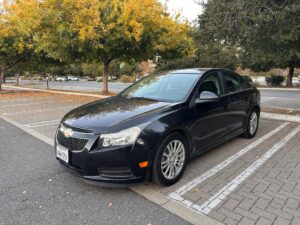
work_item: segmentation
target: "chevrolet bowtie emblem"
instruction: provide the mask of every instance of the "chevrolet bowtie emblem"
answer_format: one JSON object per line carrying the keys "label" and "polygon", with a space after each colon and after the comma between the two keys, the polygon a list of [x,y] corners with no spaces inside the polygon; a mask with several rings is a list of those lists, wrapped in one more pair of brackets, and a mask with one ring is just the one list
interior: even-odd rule
{"label": "chevrolet bowtie emblem", "polygon": [[68,138],[72,136],[73,135],[73,131],[72,130],[62,126],[60,129],[61,132],[63,133],[64,137]]}

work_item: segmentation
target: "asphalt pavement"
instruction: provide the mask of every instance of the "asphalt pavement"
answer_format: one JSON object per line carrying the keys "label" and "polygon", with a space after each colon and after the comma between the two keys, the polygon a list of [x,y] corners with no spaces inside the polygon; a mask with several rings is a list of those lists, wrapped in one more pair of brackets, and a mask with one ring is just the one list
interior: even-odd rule
{"label": "asphalt pavement", "polygon": [[96,187],[87,184],[75,177],[66,173],[56,162],[53,148],[10,124],[0,119],[0,131],[1,135],[0,142],[1,146],[0,153],[1,162],[0,167],[1,172],[0,177],[0,225],[21,224],[48,224],[76,224],[80,225],[87,224],[103,224],[107,225],[124,224],[136,224],[140,225],[157,224],[188,224],[187,222],[157,205],[149,201],[137,194],[127,189],[117,189]]}
{"label": "asphalt pavement", "polygon": [[300,109],[300,89],[298,90],[291,90],[277,89],[273,89],[261,88],[260,90],[259,88],[261,95],[261,100],[262,106],[273,107],[281,108]]}

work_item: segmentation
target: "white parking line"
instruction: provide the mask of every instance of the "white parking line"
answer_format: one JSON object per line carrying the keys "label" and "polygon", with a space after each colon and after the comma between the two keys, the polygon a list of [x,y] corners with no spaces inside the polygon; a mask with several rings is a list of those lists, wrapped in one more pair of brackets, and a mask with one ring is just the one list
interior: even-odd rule
{"label": "white parking line", "polygon": [[261,102],[265,102],[273,99],[276,99],[276,97],[265,97],[263,98],[262,98]]}
{"label": "white parking line", "polygon": [[232,180],[230,182],[207,201],[200,206],[195,204],[191,206],[193,208],[202,213],[207,214],[212,210],[230,194],[244,181],[269,159],[271,157],[290,141],[300,130],[300,126],[299,126],[293,130],[290,134],[277,143],[270,149],[261,157],[253,163],[246,169],[240,174]]}
{"label": "white parking line", "polygon": [[38,127],[52,125],[57,124],[61,121],[59,120],[54,120],[50,121],[44,121],[36,123],[24,125],[27,127],[32,128]]}
{"label": "white parking line", "polygon": [[278,127],[257,140],[238,152],[225,160],[211,169],[193,180],[189,182],[185,185],[176,190],[176,191],[169,194],[169,197],[177,201],[179,201],[188,206],[191,206],[193,203],[183,198],[182,195],[191,190],[198,185],[214,175],[219,172],[227,166],[232,163],[239,158],[244,155],[252,149],[260,144],[264,141],[272,136],[290,124],[289,122],[285,122]]}
{"label": "white parking line", "polygon": [[56,111],[60,112],[60,110],[67,110],[75,108],[76,106],[72,105],[74,106],[70,106],[58,107],[49,109],[39,110],[32,110],[28,111],[28,110],[19,111],[12,113],[4,113],[1,115],[6,116],[10,116],[26,113],[31,113],[27,116],[32,116],[33,113],[38,113],[47,112]]}

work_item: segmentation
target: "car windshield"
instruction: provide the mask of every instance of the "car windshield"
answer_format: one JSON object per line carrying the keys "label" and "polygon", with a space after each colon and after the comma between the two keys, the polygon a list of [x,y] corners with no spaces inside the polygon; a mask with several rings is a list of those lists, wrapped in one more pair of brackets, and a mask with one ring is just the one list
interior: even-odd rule
{"label": "car windshield", "polygon": [[198,74],[165,74],[161,75],[154,75],[146,77],[132,85],[127,89],[120,93],[120,96],[127,98],[140,98],[153,100],[160,101],[172,102],[176,102],[184,100],[191,90],[197,80],[199,76]]}

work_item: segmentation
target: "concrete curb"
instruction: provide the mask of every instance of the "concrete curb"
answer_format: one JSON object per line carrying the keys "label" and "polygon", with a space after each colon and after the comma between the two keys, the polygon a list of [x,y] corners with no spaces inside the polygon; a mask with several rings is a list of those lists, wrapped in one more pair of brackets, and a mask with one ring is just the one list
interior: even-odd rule
{"label": "concrete curb", "polygon": [[107,98],[111,96],[99,95],[93,94],[89,94],[74,92],[61,91],[47,90],[40,89],[34,88],[19,87],[3,85],[3,87],[7,88],[23,90],[34,91],[45,92],[50,93],[63,94],[70,95],[85,96],[101,98]]}
{"label": "concrete curb", "polygon": [[[172,200],[165,195],[151,188],[144,184],[138,184],[140,185],[131,186],[129,189],[144,197],[150,201],[158,205],[179,217],[194,225],[222,225],[222,223],[215,220],[205,215],[199,213],[193,210],[187,208],[179,203]],[[54,147],[54,141],[50,138],[12,119],[2,115],[0,115],[0,118],[10,123],[29,134],[36,138],[53,147]]]}
{"label": "concrete curb", "polygon": [[265,87],[259,87],[256,89],[261,90],[272,90],[287,91],[300,91],[300,88],[279,88]]}
{"label": "concrete curb", "polygon": [[269,113],[261,112],[261,115],[260,113],[261,118],[266,119],[278,120],[283,121],[293,122],[300,123],[300,116],[288,115],[283,114]]}

